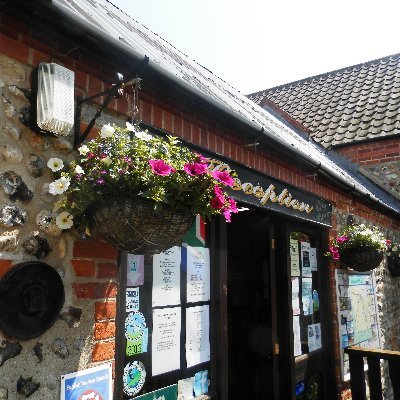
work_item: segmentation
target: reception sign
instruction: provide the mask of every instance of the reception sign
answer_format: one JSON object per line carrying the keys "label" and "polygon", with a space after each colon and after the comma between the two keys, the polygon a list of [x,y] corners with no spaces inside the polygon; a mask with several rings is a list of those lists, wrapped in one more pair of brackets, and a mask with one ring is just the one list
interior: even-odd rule
{"label": "reception sign", "polygon": [[259,173],[253,170],[236,164],[232,162],[228,162],[213,158],[209,158],[211,171],[235,171],[237,175],[233,188],[228,190],[228,194],[237,200],[260,207],[286,214],[291,216],[318,223],[327,226],[331,226],[331,221],[332,205],[325,200],[286,183]]}

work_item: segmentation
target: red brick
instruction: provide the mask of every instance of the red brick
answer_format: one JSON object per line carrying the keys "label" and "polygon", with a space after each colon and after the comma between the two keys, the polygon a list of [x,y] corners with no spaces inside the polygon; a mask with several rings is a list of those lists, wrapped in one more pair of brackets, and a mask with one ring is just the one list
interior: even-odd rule
{"label": "red brick", "polygon": [[97,282],[90,282],[86,283],[73,283],[73,288],[76,298],[81,299],[92,299],[113,298],[116,296],[117,290],[117,284],[114,282],[107,282],[103,283]]}
{"label": "red brick", "polygon": [[200,144],[200,128],[196,125],[192,125],[191,128],[191,141],[196,144]]}
{"label": "red brick", "polygon": [[165,129],[167,131],[172,133],[173,131],[173,115],[169,112],[164,110],[163,115],[163,129]]}
{"label": "red brick", "polygon": [[16,59],[24,63],[28,63],[29,52],[29,48],[25,43],[21,43],[16,40],[1,34],[0,37],[0,48],[2,53],[8,56]]}
{"label": "red brick", "polygon": [[85,277],[91,277],[95,276],[95,265],[94,261],[90,260],[82,260],[74,259],[73,258],[72,263],[74,269],[75,275]]}
{"label": "red brick", "polygon": [[45,53],[49,54],[53,52],[53,50],[51,47],[44,43],[34,39],[31,36],[27,35],[21,35],[20,37],[20,41],[28,46],[33,49],[38,50],[43,53]]}
{"label": "red brick", "polygon": [[152,105],[149,103],[141,100],[139,103],[140,117],[143,122],[151,125],[152,123]]}
{"label": "red brick", "polygon": [[128,106],[128,102],[125,96],[122,98],[118,98],[116,101],[116,111],[119,113],[126,115],[128,115],[129,110]]}
{"label": "red brick", "polygon": [[42,62],[49,62],[50,60],[50,55],[37,50],[33,50],[32,57],[30,64],[35,67],[39,65]]}
{"label": "red brick", "polygon": [[94,339],[96,340],[100,340],[109,339],[115,337],[116,329],[115,322],[105,321],[107,322],[96,322],[95,324],[94,335]]}
{"label": "red brick", "polygon": [[105,319],[112,319],[116,317],[116,302],[114,301],[108,301],[104,302],[96,302],[95,305],[95,320],[97,321]]}
{"label": "red brick", "polygon": [[95,344],[92,353],[92,361],[95,362],[110,360],[114,359],[115,355],[115,342],[111,341],[106,342],[96,343]]}
{"label": "red brick", "polygon": [[116,259],[117,259],[118,253],[117,249],[108,243],[89,239],[83,240],[75,241],[74,245],[73,254],[74,257],[89,258]]}
{"label": "red brick", "polygon": [[157,127],[162,128],[163,122],[163,110],[159,107],[155,105],[153,107],[153,125],[155,125]]}
{"label": "red brick", "polygon": [[12,267],[12,262],[9,260],[1,260],[0,258],[0,280]]}
{"label": "red brick", "polygon": [[114,282],[104,282],[102,283],[98,282],[96,283],[95,292],[95,297],[96,299],[107,298],[115,298],[117,294],[117,284]]}
{"label": "red brick", "polygon": [[183,122],[182,118],[176,115],[174,117],[174,134],[178,136],[182,136],[183,130]]}
{"label": "red brick", "polygon": [[100,278],[116,278],[117,276],[118,269],[116,264],[114,263],[99,263],[98,266],[98,272],[97,277]]}

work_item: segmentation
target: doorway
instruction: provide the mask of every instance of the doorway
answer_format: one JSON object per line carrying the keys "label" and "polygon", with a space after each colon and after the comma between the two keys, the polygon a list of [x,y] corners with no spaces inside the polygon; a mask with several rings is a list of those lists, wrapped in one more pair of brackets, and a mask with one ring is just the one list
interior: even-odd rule
{"label": "doorway", "polygon": [[269,217],[265,212],[248,210],[235,215],[231,223],[227,225],[228,283],[228,308],[229,368],[229,400],[249,398],[272,398],[273,388],[273,336],[271,306],[271,277]]}

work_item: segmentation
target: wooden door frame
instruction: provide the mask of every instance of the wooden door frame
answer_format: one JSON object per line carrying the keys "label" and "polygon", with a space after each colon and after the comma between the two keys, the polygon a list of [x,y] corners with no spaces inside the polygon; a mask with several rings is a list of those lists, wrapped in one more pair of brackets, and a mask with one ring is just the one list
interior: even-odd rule
{"label": "wooden door frame", "polygon": [[[280,220],[276,223],[279,242],[277,248],[277,258],[284,260],[282,273],[277,273],[277,285],[280,289],[280,299],[279,303],[283,302],[282,307],[287,310],[288,318],[281,318],[278,328],[281,351],[280,362],[281,390],[281,398],[295,399],[295,386],[301,376],[306,374],[307,370],[313,367],[316,361],[323,362],[326,367],[324,374],[323,389],[327,400],[336,399],[335,369],[332,330],[332,315],[330,303],[330,293],[328,264],[321,251],[328,242],[328,229],[324,227],[297,220],[288,219],[284,221]],[[319,295],[320,309],[324,310],[321,316],[322,339],[325,351],[316,351],[312,358],[304,357],[303,361],[298,364],[298,373],[296,378],[296,365],[293,350],[293,317],[291,311],[291,282],[289,244],[289,234],[293,231],[299,231],[313,235],[320,250],[317,255],[317,260],[319,268]]]}

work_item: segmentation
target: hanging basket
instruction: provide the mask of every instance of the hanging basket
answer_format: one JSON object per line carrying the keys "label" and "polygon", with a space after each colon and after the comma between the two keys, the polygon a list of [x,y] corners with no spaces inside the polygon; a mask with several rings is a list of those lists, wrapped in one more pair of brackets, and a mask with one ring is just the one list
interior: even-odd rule
{"label": "hanging basket", "polygon": [[165,204],[160,210],[154,210],[155,202],[139,196],[131,198],[114,198],[107,201],[96,206],[92,214],[93,222],[97,231],[109,242],[120,250],[137,254],[146,254],[150,255],[162,252],[172,247],[180,244],[184,236],[193,224],[195,218],[190,211],[174,210]]}
{"label": "hanging basket", "polygon": [[396,277],[400,276],[400,259],[399,255],[395,254],[393,255],[388,255],[387,258],[387,266],[391,274],[391,275]]}
{"label": "hanging basket", "polygon": [[357,271],[362,272],[370,271],[378,267],[383,260],[384,253],[379,251],[375,249],[367,248],[357,248],[355,249],[344,249],[340,251],[340,261],[341,265],[346,267]]}

